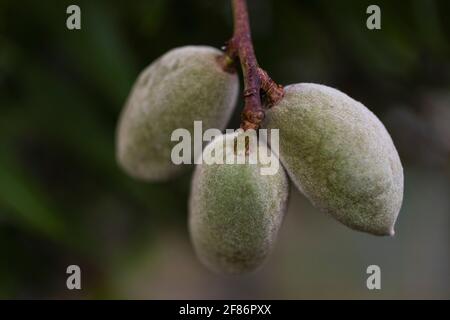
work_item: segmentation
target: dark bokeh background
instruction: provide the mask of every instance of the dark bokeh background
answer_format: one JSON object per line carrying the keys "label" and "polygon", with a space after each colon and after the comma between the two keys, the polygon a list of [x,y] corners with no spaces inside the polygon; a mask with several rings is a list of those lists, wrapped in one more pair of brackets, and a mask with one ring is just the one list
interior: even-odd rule
{"label": "dark bokeh background", "polygon": [[[260,64],[280,83],[317,82],[336,87],[364,103],[385,123],[399,150],[405,170],[405,196],[394,238],[379,238],[351,231],[314,209],[302,195],[293,189],[290,207],[273,254],[261,270],[250,275],[229,278],[211,274],[198,263],[190,245],[186,226],[190,173],[170,183],[146,184],[131,180],[117,168],[114,155],[115,125],[126,96],[139,71],[170,48],[190,44],[203,44],[220,47],[232,32],[230,3],[226,0],[58,1],[2,1],[0,5],[0,298],[450,298],[450,243],[449,235],[450,195],[450,2],[442,0],[376,1],[382,10],[382,31],[369,31],[366,27],[366,7],[374,1],[249,0],[255,47]],[[82,291],[70,291],[65,288],[66,266],[77,263],[82,269]],[[78,3],[82,12],[82,31],[69,31],[66,27],[66,6]],[[366,266],[378,264],[382,271],[382,290],[375,292],[366,290]],[[238,127],[238,112],[229,127]]]}

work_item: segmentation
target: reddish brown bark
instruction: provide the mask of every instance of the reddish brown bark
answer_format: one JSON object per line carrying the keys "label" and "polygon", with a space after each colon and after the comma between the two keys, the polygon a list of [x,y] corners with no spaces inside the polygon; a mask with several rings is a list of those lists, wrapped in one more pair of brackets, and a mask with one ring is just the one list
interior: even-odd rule
{"label": "reddish brown bark", "polygon": [[232,0],[234,21],[234,31],[232,39],[227,44],[227,52],[228,57],[235,61],[239,60],[241,65],[244,81],[244,108],[242,114],[241,128],[245,130],[252,129],[258,129],[265,116],[265,112],[261,98],[261,90],[266,94],[267,101],[267,106],[271,106],[280,100],[283,96],[284,92],[282,87],[278,85],[268,76],[266,72],[259,67],[255,54],[252,41],[246,0]]}

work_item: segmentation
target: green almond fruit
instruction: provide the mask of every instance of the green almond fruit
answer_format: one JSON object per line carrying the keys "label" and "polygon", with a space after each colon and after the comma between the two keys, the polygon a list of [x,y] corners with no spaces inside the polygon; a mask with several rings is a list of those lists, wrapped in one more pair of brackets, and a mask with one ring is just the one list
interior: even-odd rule
{"label": "green almond fruit", "polygon": [[289,175],[295,184],[311,201],[316,207],[330,214],[342,223],[353,229],[377,235],[393,235],[395,222],[402,204],[403,192],[403,170],[398,153],[388,132],[376,116],[363,105],[338,90],[323,85],[303,83],[285,87],[285,96],[279,103],[267,111],[263,127],[279,130],[280,141],[279,157]]}
{"label": "green almond fruit", "polygon": [[133,87],[119,121],[117,133],[117,156],[119,164],[130,175],[136,178],[152,181],[166,180],[178,174],[185,166],[173,163],[171,157],[172,148],[179,142],[170,140],[175,129],[186,129],[193,135],[194,121],[202,121],[203,130],[210,128],[224,129],[236,104],[239,86],[238,74],[224,71],[218,60],[223,55],[221,51],[211,47],[201,46],[187,46],[171,50],[155,61],[142,72]]}
{"label": "green almond fruit", "polygon": [[[285,212],[289,189],[287,176],[278,159],[264,144],[256,148],[250,147],[249,153],[245,159],[245,148],[241,143],[234,146],[232,142],[243,132],[240,130],[234,133],[217,137],[205,149],[203,153],[204,162],[196,167],[192,183],[189,207],[189,226],[191,238],[198,257],[205,265],[215,272],[229,274],[237,274],[252,271],[262,264],[273,246]],[[256,153],[256,149],[271,154],[272,160],[277,162],[279,168],[270,175],[262,175],[260,169],[264,167],[259,160],[252,163],[247,159]],[[239,159],[246,160],[244,164],[216,164],[208,162],[208,154],[214,154],[213,149],[218,154],[229,156],[236,154]]]}

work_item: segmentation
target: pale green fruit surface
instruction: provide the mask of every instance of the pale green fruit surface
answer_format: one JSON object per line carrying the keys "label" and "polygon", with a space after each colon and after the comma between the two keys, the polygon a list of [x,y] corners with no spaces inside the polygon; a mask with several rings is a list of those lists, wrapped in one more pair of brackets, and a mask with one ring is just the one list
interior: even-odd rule
{"label": "pale green fruit surface", "polygon": [[[189,207],[189,226],[191,238],[196,252],[200,260],[212,270],[219,273],[234,274],[252,271],[263,262],[273,246],[285,212],[288,195],[288,179],[281,165],[274,175],[260,175],[261,163],[247,164],[202,164],[197,166],[193,177]],[[204,155],[217,144],[222,144],[224,140],[234,139],[239,132],[218,137],[204,149]],[[233,147],[223,149],[225,154],[234,153]],[[242,157],[243,150],[238,148],[237,153]],[[269,152],[266,147],[263,152]]]}
{"label": "pale green fruit surface", "polygon": [[363,105],[338,90],[326,86],[306,83],[293,85],[285,87],[285,97],[275,106],[267,112],[264,127],[280,129],[280,159],[296,186],[310,199],[315,206],[329,213],[342,223],[354,229],[378,235],[393,235],[395,222],[402,203],[403,193],[403,170],[398,154],[390,136],[383,125],[374,114]]}
{"label": "pale green fruit surface", "polygon": [[178,141],[171,142],[171,134],[175,129],[184,128],[190,131],[193,137],[194,121],[199,120],[203,121],[203,130],[210,128],[224,129],[236,104],[239,84],[237,75],[223,71],[216,59],[222,54],[219,50],[210,47],[200,46],[187,46],[171,50],[155,61],[142,72],[133,87],[119,121],[117,136],[117,158],[122,168],[129,174],[134,177],[146,180],[165,180],[177,174],[186,165],[174,165],[171,160],[171,149]]}

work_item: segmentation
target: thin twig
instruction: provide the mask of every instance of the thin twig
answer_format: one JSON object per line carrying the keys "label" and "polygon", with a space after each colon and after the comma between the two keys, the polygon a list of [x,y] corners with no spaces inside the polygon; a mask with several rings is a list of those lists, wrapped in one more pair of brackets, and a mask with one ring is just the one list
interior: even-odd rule
{"label": "thin twig", "polygon": [[253,129],[257,130],[265,116],[265,111],[261,99],[261,90],[264,91],[267,97],[267,105],[270,106],[279,101],[283,95],[283,88],[275,83],[259,66],[255,55],[252,41],[246,0],[233,0],[234,32],[232,39],[227,44],[227,56],[233,60],[239,59],[243,73],[244,83],[244,108],[242,114],[242,119],[241,126],[244,130]]}

